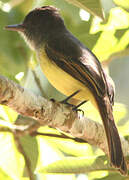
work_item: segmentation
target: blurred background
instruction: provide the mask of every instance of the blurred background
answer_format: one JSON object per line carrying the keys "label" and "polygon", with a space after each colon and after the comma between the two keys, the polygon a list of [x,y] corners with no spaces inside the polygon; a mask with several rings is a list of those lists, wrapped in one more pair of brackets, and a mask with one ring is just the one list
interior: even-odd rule
{"label": "blurred background", "polygon": [[[25,16],[28,12],[36,7],[40,7],[46,5],[52,5],[60,9],[60,12],[68,29],[95,54],[102,63],[105,69],[111,76],[114,81],[116,90],[115,99],[114,114],[119,130],[120,134],[128,139],[129,131],[129,121],[128,123],[129,115],[129,0],[104,0],[100,1],[92,0],[90,4],[88,0],[83,9],[75,6],[76,2],[83,2],[80,0],[72,1],[74,0],[19,0],[0,0],[0,74],[7,77],[38,94],[42,95],[48,98],[53,98],[60,100],[65,97],[53,88],[42,73],[36,59],[35,53],[31,51],[22,38],[18,33],[6,31],[4,27],[10,24],[16,24],[22,22]],[[85,143],[83,144],[76,143],[71,140],[61,140],[58,138],[42,137],[33,138],[28,136],[21,139],[22,144],[32,163],[32,171],[35,171],[35,179],[62,179],[93,180],[98,179],[111,180],[115,178],[119,180],[128,179],[109,169],[109,166],[102,164],[107,162],[104,153],[100,150]],[[14,179],[19,180],[28,178],[26,171],[24,159],[17,149],[13,137],[7,133],[0,133],[0,147],[2,147],[0,151],[0,179]],[[0,106],[0,119],[10,122],[14,122],[17,118],[17,113],[4,106]],[[37,173],[38,169],[43,171],[42,168],[47,165],[63,158],[65,158],[65,156],[74,158],[67,161],[62,161],[58,164],[49,167],[46,171],[51,170],[48,172],[60,172],[60,175],[45,175],[41,173]],[[89,104],[83,107],[88,117],[94,120],[99,120],[98,115],[91,113],[93,111],[93,107]],[[40,128],[40,132],[58,133],[58,132],[47,127]],[[67,174],[67,168],[72,169],[74,164],[76,164],[76,171],[73,170],[72,174]],[[102,21],[103,14],[103,10],[105,14],[105,19]],[[79,164],[81,161],[83,165],[83,169]],[[89,158],[87,160],[87,153]],[[14,165],[12,168],[12,161]]]}

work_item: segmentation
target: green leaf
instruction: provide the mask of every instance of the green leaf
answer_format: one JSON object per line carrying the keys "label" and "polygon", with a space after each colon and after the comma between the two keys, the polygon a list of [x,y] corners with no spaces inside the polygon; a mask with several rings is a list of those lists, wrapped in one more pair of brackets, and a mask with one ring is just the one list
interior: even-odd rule
{"label": "green leaf", "polygon": [[18,113],[12,109],[6,106],[3,106],[3,109],[7,116],[8,116],[8,120],[11,122],[14,122],[16,119],[18,115]]}
{"label": "green leaf", "polygon": [[[93,51],[96,55],[100,61],[107,60],[112,54],[123,50],[127,48],[129,43],[128,41],[129,33],[128,26],[129,28],[129,13],[123,9],[119,7],[115,7],[117,8],[112,8],[109,15],[108,20],[106,24],[103,24],[95,18],[94,18],[91,29],[90,30],[91,33],[94,33],[102,31],[102,32],[98,40],[93,49]],[[117,33],[119,29],[119,35],[120,33],[120,29],[123,33],[121,37],[117,37]],[[124,29],[124,33],[123,31]]]}
{"label": "green leaf", "polygon": [[0,133],[0,168],[6,173],[13,179],[20,179],[20,177],[21,177],[24,165],[24,160],[20,153],[18,152],[16,147],[15,144],[13,137],[10,133]]}
{"label": "green leaf", "polygon": [[[39,156],[37,168],[38,173],[40,168],[41,170],[43,166],[47,166],[49,164],[62,159],[63,157],[64,159],[64,154],[61,152],[56,148],[56,144],[55,142],[51,143],[49,142],[51,141],[45,141],[47,140],[42,137],[44,136],[40,137],[42,136],[37,136],[37,140],[39,145]],[[63,179],[72,179],[74,180],[75,176],[74,175],[70,175],[67,173],[66,172],[65,177],[63,176],[65,175],[45,175],[45,177],[41,179],[45,179],[46,176],[46,178],[47,180],[47,176],[49,180],[49,176],[53,179],[59,180],[65,178]]]}
{"label": "green leaf", "polygon": [[44,136],[44,140],[45,138],[54,149],[58,149],[59,150],[65,154],[73,156],[86,156],[86,154],[93,155],[93,151],[91,146],[90,145],[86,143],[82,143],[76,142],[73,140],[69,139],[57,138],[53,137],[52,139],[52,137],[48,137]]}
{"label": "green leaf", "polygon": [[88,173],[94,171],[106,170],[110,170],[112,169],[108,163],[107,164],[107,160],[105,156],[101,156],[97,158],[97,157],[90,156],[86,158],[86,157],[75,158],[73,157],[67,157],[62,160],[59,160],[46,166],[42,167],[43,168],[39,170],[39,172],[44,173],[77,173],[75,174],[84,173]]}
{"label": "green leaf", "polygon": [[126,9],[129,9],[129,0],[113,0],[115,4],[116,3],[119,7],[120,6]]}
{"label": "green leaf", "polygon": [[119,127],[119,131],[121,135],[122,134],[124,136],[128,136],[129,134],[129,127],[128,129],[129,125],[129,121],[127,117],[126,122],[122,123]]}
{"label": "green leaf", "polygon": [[10,177],[9,176],[9,175],[0,168],[0,179],[3,180],[14,180]]}
{"label": "green leaf", "polygon": [[113,53],[113,49],[114,49],[118,41],[117,40],[115,36],[114,35],[114,30],[112,31],[104,31],[102,32],[100,37],[94,47],[93,50],[94,53],[100,61],[106,60],[110,55],[111,54]]}
{"label": "green leaf", "polygon": [[99,18],[104,19],[104,15],[100,0],[65,0],[68,1],[70,3],[74,4],[74,5],[87,11],[93,15],[96,16],[101,17]]}
{"label": "green leaf", "polygon": [[115,121],[116,121],[118,124],[120,120],[126,117],[127,113],[127,107],[123,104],[119,103],[115,103],[114,107],[113,108],[113,112]]}
{"label": "green leaf", "polygon": [[[33,173],[35,169],[37,164],[38,156],[38,152],[39,154],[38,150],[38,146],[36,138],[28,135],[24,136],[23,135],[20,139],[20,141],[24,150],[24,151],[28,158],[30,162],[30,166]],[[24,176],[25,174],[27,177],[26,173],[27,174],[25,170]]]}
{"label": "green leaf", "polygon": [[73,141],[75,140],[70,140],[68,139],[64,140],[57,138],[59,139],[55,138],[57,139],[54,138],[53,140],[56,144],[57,148],[62,152],[68,155],[80,157],[81,156],[86,156],[87,153],[90,157],[91,156],[94,154],[92,148],[92,146],[86,143],[80,143]]}

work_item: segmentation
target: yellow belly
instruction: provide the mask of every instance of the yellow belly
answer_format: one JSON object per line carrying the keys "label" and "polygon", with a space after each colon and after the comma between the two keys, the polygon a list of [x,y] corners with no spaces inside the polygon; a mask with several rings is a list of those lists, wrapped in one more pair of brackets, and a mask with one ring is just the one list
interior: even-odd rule
{"label": "yellow belly", "polygon": [[94,104],[94,98],[92,94],[88,88],[80,82],[64,71],[55,64],[50,61],[47,56],[44,50],[38,52],[38,57],[40,62],[41,68],[43,71],[43,72],[47,78],[50,83],[59,91],[63,94],[67,96],[71,95],[73,93],[78,90],[80,90],[80,91],[76,96],[75,94],[74,99],[76,99],[80,101],[89,100]]}

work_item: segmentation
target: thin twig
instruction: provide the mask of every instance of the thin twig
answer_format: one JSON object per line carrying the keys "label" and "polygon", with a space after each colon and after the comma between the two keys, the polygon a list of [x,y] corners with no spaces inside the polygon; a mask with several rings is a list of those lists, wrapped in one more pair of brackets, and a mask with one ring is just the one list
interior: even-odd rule
{"label": "thin twig", "polygon": [[86,141],[82,139],[78,138],[70,137],[66,135],[61,133],[60,135],[56,134],[45,133],[41,133],[36,131],[37,132],[34,132],[30,135],[35,136],[39,135],[42,136],[46,136],[50,137],[59,138],[70,139],[77,142],[82,143],[86,143]]}
{"label": "thin twig", "polygon": [[38,77],[35,71],[33,69],[32,72],[36,83],[43,97],[47,98],[47,97],[41,85],[40,79]]}
{"label": "thin twig", "polygon": [[0,132],[12,132],[12,130],[10,128],[6,127],[0,127]]}

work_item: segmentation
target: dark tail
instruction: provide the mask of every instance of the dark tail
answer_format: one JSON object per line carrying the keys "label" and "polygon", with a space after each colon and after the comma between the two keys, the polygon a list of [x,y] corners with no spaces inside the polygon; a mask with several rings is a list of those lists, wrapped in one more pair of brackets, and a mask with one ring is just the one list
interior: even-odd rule
{"label": "dark tail", "polygon": [[112,112],[112,107],[111,105],[108,97],[104,97],[103,99],[99,97],[96,98],[99,111],[103,122],[107,138],[108,145],[110,158],[111,163],[113,167],[118,168],[121,174],[126,175],[127,175],[127,168],[124,157],[122,149],[121,144],[120,138],[115,124]]}

